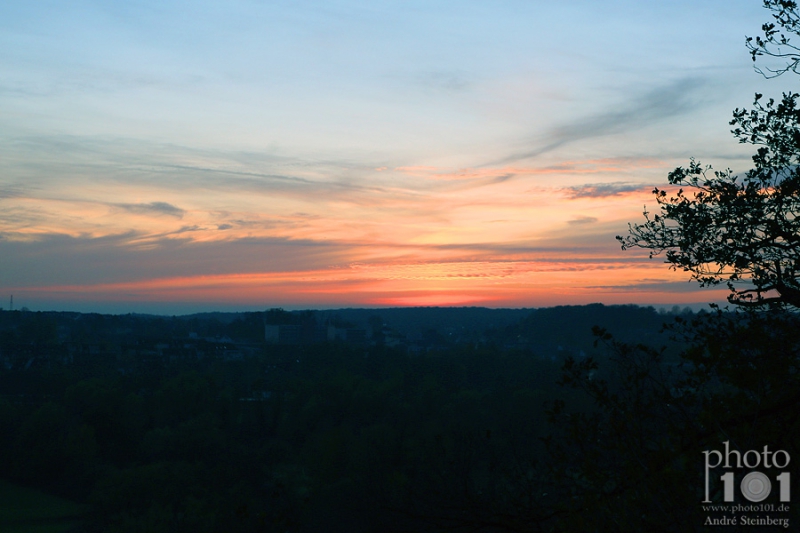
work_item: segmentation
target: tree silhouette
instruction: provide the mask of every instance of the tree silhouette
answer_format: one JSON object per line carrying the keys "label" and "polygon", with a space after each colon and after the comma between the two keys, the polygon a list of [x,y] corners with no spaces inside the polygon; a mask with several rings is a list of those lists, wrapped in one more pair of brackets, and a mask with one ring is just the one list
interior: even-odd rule
{"label": "tree silhouette", "polygon": [[[548,443],[555,478],[571,480],[554,509],[580,511],[560,514],[551,531],[705,531],[708,518],[718,516],[700,505],[704,480],[699,459],[704,450],[717,449],[724,442],[740,453],[769,446],[794,456],[799,452],[796,436],[800,433],[800,380],[800,276],[800,110],[797,105],[798,94],[786,93],[778,102],[756,93],[753,110],[734,110],[731,131],[740,142],[756,146],[752,169],[743,174],[715,170],[694,161],[669,173],[670,190],[653,190],[660,210],[654,214],[645,211],[645,223],[629,225],[629,235],[617,238],[624,248],[648,249],[652,257],[663,253],[671,269],[683,269],[703,286],[724,284],[731,290],[729,301],[750,313],[717,310],[680,321],[669,328],[684,348],[676,359],[669,359],[668,352],[616,341],[605,331],[597,330],[598,342],[606,345],[612,355],[605,361],[593,357],[567,359],[562,383],[586,393],[592,407],[580,412],[554,400],[551,412],[555,430]],[[800,19],[795,1],[766,0],[763,5],[772,12],[776,22],[763,25],[764,37],[746,40],[754,60],[765,55],[786,62],[782,68],[757,69],[763,76],[774,77],[790,71],[800,74],[800,48],[792,47],[786,34],[800,35]],[[723,502],[722,483],[713,483],[706,499]],[[785,513],[787,525],[798,520],[797,508]],[[730,530],[749,529],[747,523]]]}
{"label": "tree silhouette", "polygon": [[[743,174],[735,174],[731,170],[717,171],[692,159],[687,167],[679,167],[669,174],[668,183],[679,188],[670,192],[656,187],[653,192],[661,211],[655,215],[645,211],[646,223],[629,225],[629,236],[617,237],[623,249],[636,248],[649,249],[651,257],[664,253],[671,268],[687,271],[702,286],[725,284],[732,291],[727,300],[736,305],[760,307],[771,304],[800,308],[800,141],[800,110],[797,106],[798,93],[785,93],[779,103],[770,98],[765,104],[757,92],[752,110],[735,109],[733,113],[732,132],[739,142],[757,146],[752,169]],[[779,69],[757,70],[768,77],[797,71],[800,55],[787,37],[771,23],[762,26],[766,36],[746,40],[753,58],[764,55],[786,59],[786,65]],[[763,5],[771,10],[778,25],[788,32],[799,34],[800,24],[795,1],[767,0]]]}
{"label": "tree silhouette", "polygon": [[762,25],[763,36],[746,37],[746,45],[754,62],[760,57],[766,56],[779,59],[784,65],[777,68],[766,67],[763,69],[756,66],[756,71],[767,78],[777,77],[789,71],[799,74],[798,69],[800,65],[800,48],[791,44],[790,39],[781,29],[796,35],[800,33],[800,15],[797,3],[792,0],[764,0],[763,6],[773,12],[772,16],[777,23],[766,23]]}

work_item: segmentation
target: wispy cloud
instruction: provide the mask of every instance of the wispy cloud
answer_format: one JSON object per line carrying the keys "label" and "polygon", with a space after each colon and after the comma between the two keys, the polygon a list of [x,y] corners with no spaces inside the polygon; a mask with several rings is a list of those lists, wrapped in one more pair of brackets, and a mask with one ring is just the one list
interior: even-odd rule
{"label": "wispy cloud", "polygon": [[601,198],[613,196],[617,196],[646,189],[652,189],[652,186],[632,183],[618,182],[605,183],[587,184],[561,189],[567,193],[567,197],[571,199],[586,198]]}
{"label": "wispy cloud", "polygon": [[120,203],[112,204],[113,207],[135,214],[139,214],[152,215],[150,214],[172,216],[178,218],[182,218],[186,214],[184,210],[166,202],[155,201],[157,202],[131,204],[127,203]]}
{"label": "wispy cloud", "polygon": [[571,225],[579,225],[592,224],[597,222],[598,218],[594,217],[584,216],[580,216],[567,222]]}
{"label": "wispy cloud", "polygon": [[[3,268],[4,283],[17,285],[54,284],[84,284],[138,280],[174,276],[201,276],[213,274],[233,274],[243,270],[266,272],[315,269],[322,265],[341,264],[351,260],[352,255],[343,244],[318,241],[271,238],[245,238],[204,242],[193,241],[188,235],[197,228],[186,227],[159,238],[133,231],[101,237],[76,237],[60,234],[39,235],[37,239],[25,241],[0,233],[0,256],[5,257]],[[60,265],[57,270],[50,267],[55,263]]]}
{"label": "wispy cloud", "polygon": [[0,199],[19,198],[24,197],[28,194],[23,187],[9,186],[0,187]]}
{"label": "wispy cloud", "polygon": [[611,285],[593,285],[587,286],[588,289],[607,290],[618,290],[623,289],[633,292],[647,292],[668,293],[693,294],[704,295],[709,293],[716,294],[723,294],[727,295],[729,291],[723,288],[707,288],[703,290],[699,290],[699,285],[695,282],[689,280],[679,281],[671,281],[661,280],[645,279],[643,280],[637,280]]}
{"label": "wispy cloud", "polygon": [[665,86],[659,87],[631,100],[629,104],[620,106],[616,109],[588,116],[579,120],[559,126],[547,133],[544,140],[540,141],[536,147],[512,154],[498,161],[493,162],[486,166],[504,164],[534,158],[562,147],[583,140],[633,131],[692,112],[704,103],[700,95],[701,90],[707,86],[708,81],[700,77],[690,77],[675,81]]}

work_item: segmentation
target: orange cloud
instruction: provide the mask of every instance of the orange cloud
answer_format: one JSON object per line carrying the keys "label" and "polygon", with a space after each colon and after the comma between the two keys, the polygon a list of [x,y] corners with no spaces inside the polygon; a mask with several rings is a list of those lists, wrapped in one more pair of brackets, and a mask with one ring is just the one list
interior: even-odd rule
{"label": "orange cloud", "polygon": [[[41,189],[0,198],[0,245],[14,241],[40,244],[14,250],[32,250],[29,260],[19,262],[13,292],[34,297],[67,300],[206,302],[222,304],[335,306],[356,305],[453,305],[532,306],[598,301],[682,303],[707,296],[709,292],[690,293],[671,284],[682,278],[657,261],[641,262],[631,253],[622,254],[612,236],[626,231],[626,222],[640,220],[642,203],[651,203],[651,186],[631,182],[628,175],[662,165],[653,159],[621,158],[563,161],[538,167],[508,165],[492,168],[409,166],[345,169],[312,169],[295,175],[271,174],[261,169],[227,169],[213,161],[192,167],[191,180],[170,180],[169,170],[145,183],[77,180],[61,188],[61,198],[49,198]],[[26,276],[42,264],[65,265],[50,277],[64,282],[39,283],[48,276]],[[59,248],[47,244],[51,236],[71,236]],[[91,248],[91,260],[72,250],[73,245]],[[95,283],[97,272],[114,283]],[[150,259],[165,267],[150,269]],[[135,281],[150,272],[154,279]],[[174,172],[188,172],[186,164]]]}

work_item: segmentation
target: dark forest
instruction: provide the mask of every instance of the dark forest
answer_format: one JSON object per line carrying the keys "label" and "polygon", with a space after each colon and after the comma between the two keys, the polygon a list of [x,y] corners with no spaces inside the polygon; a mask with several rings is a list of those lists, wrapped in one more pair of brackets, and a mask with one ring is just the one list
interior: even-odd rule
{"label": "dark forest", "polygon": [[[5,531],[127,531],[688,531],[702,528],[709,513],[704,511],[704,450],[720,450],[726,440],[739,450],[782,450],[795,458],[798,420],[796,354],[800,331],[793,317],[720,312],[595,305],[521,311],[438,308],[213,314],[172,317],[7,311],[0,313],[0,454],[5,501],[25,498],[33,508],[28,514],[7,507],[0,515]],[[711,501],[722,502],[724,488],[717,477],[711,483]],[[268,337],[271,328],[291,332],[285,339]]]}

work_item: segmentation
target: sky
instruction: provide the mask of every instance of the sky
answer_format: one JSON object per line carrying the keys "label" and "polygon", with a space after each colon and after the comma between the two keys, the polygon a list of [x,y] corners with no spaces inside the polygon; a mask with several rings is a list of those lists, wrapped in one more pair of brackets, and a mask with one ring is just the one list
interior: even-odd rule
{"label": "sky", "polygon": [[771,17],[758,0],[646,1],[637,0],[351,1],[25,1],[0,2],[0,306],[46,310],[180,314],[200,311],[405,306],[537,307],[595,302],[682,305],[724,300],[725,291],[703,289],[642,251],[622,251],[614,238],[655,208],[652,189],[666,185],[667,172],[694,159],[738,172],[748,170],[753,147],[736,143],[728,125],[733,108],[750,106],[755,91],[778,97],[789,80],[765,80],[755,73],[743,41]]}

